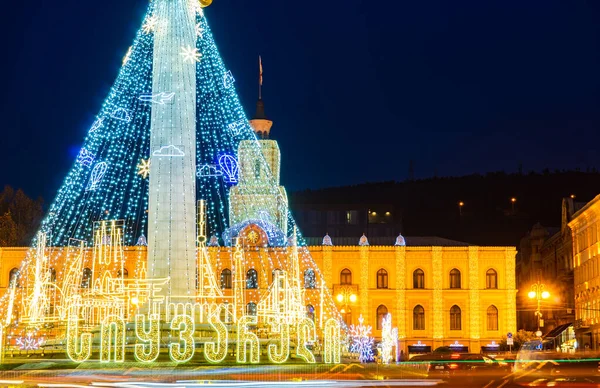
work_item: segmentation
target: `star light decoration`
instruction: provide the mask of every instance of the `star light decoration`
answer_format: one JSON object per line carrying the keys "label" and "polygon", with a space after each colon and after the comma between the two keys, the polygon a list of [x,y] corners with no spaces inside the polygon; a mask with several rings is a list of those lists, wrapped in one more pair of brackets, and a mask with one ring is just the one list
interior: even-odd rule
{"label": "star light decoration", "polygon": [[39,339],[33,337],[32,334],[29,334],[25,337],[20,337],[16,339],[16,343],[22,351],[23,350],[38,350],[43,342],[43,338],[39,338]]}
{"label": "star light decoration", "polygon": [[181,55],[183,56],[185,61],[191,63],[196,62],[200,62],[202,55],[199,51],[198,48],[188,46],[186,47],[182,47],[182,51]]}
{"label": "star light decoration", "polygon": [[137,174],[141,176],[144,180],[145,179],[149,176],[151,160],[149,159],[142,159],[140,163],[137,167],[138,167],[138,172]]}
{"label": "star light decoration", "polygon": [[359,326],[351,325],[349,332],[351,340],[350,348],[350,352],[359,354],[359,361],[363,363],[371,361],[374,359],[373,350],[374,339],[371,335],[372,331],[372,327],[363,325],[364,319],[361,314],[358,320],[359,320]]}

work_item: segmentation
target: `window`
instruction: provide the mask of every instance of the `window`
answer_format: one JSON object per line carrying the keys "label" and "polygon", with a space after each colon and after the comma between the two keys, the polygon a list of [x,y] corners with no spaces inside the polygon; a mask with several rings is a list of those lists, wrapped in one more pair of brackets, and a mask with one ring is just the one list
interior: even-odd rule
{"label": "window", "polygon": [[376,312],[377,318],[377,330],[382,330],[382,322],[385,317],[388,313],[388,310],[386,306],[382,305],[381,305],[377,308]]}
{"label": "window", "polygon": [[377,273],[377,288],[380,289],[387,289],[388,287],[388,274],[386,270],[384,269],[380,269]]}
{"label": "window", "polygon": [[354,210],[351,210],[346,212],[346,223],[351,225],[355,225],[358,224],[358,211]]}
{"label": "window", "polygon": [[498,287],[497,276],[497,272],[493,269],[489,269],[486,273],[486,288],[489,289],[497,289]]}
{"label": "window", "polygon": [[51,283],[55,283],[56,281],[56,272],[54,268],[50,268],[49,272],[50,276],[50,281]]}
{"label": "window", "polygon": [[458,306],[454,305],[450,310],[450,330],[461,330],[461,310]]}
{"label": "window", "polygon": [[255,269],[251,269],[247,271],[246,282],[246,288],[249,289],[258,289],[258,279],[257,272]]}
{"label": "window", "polygon": [[125,268],[123,268],[123,272],[122,273],[120,269],[117,273],[117,277],[119,277],[123,276],[123,279],[128,279],[128,270]]}
{"label": "window", "polygon": [[425,314],[424,309],[421,305],[417,305],[413,310],[413,330],[425,330]]}
{"label": "window", "polygon": [[487,330],[490,331],[497,331],[498,329],[498,309],[493,305],[492,305],[488,307],[487,312]]}
{"label": "window", "polygon": [[17,268],[13,268],[9,273],[9,287],[13,288],[16,287],[20,287],[20,273],[18,269]]}
{"label": "window", "polygon": [[221,275],[221,288],[224,289],[231,289],[232,287],[232,273],[230,269],[226,268],[222,270]]}
{"label": "window", "polygon": [[251,302],[247,304],[246,309],[246,314],[252,316],[256,316],[257,314],[257,307],[256,303],[252,302]]}
{"label": "window", "polygon": [[350,270],[349,269],[345,269],[341,271],[340,276],[340,284],[343,285],[351,285],[352,283],[352,274]]}
{"label": "window", "polygon": [[461,287],[461,274],[459,270],[457,269],[452,269],[450,272],[450,288],[455,288],[460,289]]}
{"label": "window", "polygon": [[309,304],[309,305],[306,306],[306,316],[312,320],[314,321],[315,319],[315,310],[314,306]]}
{"label": "window", "polygon": [[304,273],[304,287],[307,289],[315,289],[316,287],[316,280],[315,273],[313,269],[307,269]]}
{"label": "window", "polygon": [[88,268],[84,268],[83,273],[81,285],[81,288],[91,288],[91,282],[92,274],[92,270]]}
{"label": "window", "polygon": [[418,269],[413,272],[413,288],[418,289],[424,289],[425,287],[424,271],[420,269]]}

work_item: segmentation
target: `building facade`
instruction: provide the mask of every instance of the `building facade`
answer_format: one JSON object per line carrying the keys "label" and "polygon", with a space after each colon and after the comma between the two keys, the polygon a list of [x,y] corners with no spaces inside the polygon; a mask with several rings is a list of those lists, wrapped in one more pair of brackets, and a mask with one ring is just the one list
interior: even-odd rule
{"label": "building facade", "polygon": [[561,227],[545,227],[538,223],[534,225],[529,233],[521,239],[517,256],[516,270],[517,288],[520,292],[517,295],[517,323],[519,328],[531,331],[537,331],[538,320],[535,311],[537,307],[537,300],[529,298],[528,294],[534,284],[539,283],[544,284],[544,289],[550,293],[550,297],[542,301],[541,308],[540,330],[544,335],[562,326],[564,329],[575,321],[575,310],[572,232],[569,223],[578,209],[582,208],[586,204],[579,202],[575,202],[573,198],[563,198],[561,209]]}
{"label": "building facade", "polygon": [[600,245],[598,245],[600,220],[600,194],[574,214],[573,218],[569,225],[572,232],[573,244],[573,249],[575,308],[575,331],[580,349],[600,350],[600,257],[599,253]]}

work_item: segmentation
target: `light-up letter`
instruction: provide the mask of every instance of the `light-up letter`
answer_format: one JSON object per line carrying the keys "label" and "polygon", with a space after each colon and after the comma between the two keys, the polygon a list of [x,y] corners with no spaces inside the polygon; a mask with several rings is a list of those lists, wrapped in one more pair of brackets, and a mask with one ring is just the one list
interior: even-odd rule
{"label": "light-up letter", "polygon": [[100,362],[107,363],[111,361],[111,351],[114,346],[114,362],[120,363],[124,362],[125,350],[125,325],[124,320],[120,317],[113,315],[104,319],[101,326]]}
{"label": "light-up letter", "polygon": [[227,355],[228,339],[228,332],[226,326],[220,319],[220,311],[225,308],[223,305],[219,305],[217,309],[209,317],[209,325],[215,330],[217,334],[216,342],[205,342],[204,355],[207,361],[211,363],[219,363],[223,361]]}
{"label": "light-up letter", "polygon": [[83,333],[79,336],[79,319],[78,314],[69,314],[67,326],[67,355],[72,361],[80,363],[89,359],[92,351],[92,337],[91,333]]}
{"label": "light-up letter", "polygon": [[288,324],[283,319],[278,323],[274,320],[271,325],[274,332],[279,332],[279,346],[276,344],[268,344],[268,356],[271,362],[278,363],[283,363],[288,359],[290,351],[290,329]]}
{"label": "light-up letter", "polygon": [[170,326],[171,330],[179,330],[179,341],[175,343],[171,343],[169,346],[169,355],[172,361],[180,363],[184,363],[189,361],[193,357],[195,349],[195,344],[193,336],[194,330],[194,322],[191,316],[185,315],[177,315],[172,320]]}
{"label": "light-up letter", "polygon": [[246,315],[239,318],[237,324],[237,363],[247,363],[247,345],[250,349],[250,363],[258,363],[260,358],[260,349],[259,340],[256,334],[248,331],[248,324],[255,325],[257,324],[258,320],[256,316],[250,316]]}
{"label": "light-up letter", "polygon": [[341,331],[340,323],[334,318],[330,318],[326,323],[324,331],[324,362],[330,364],[339,364],[341,361],[341,343],[340,339]]}
{"label": "light-up letter", "polygon": [[296,352],[297,356],[303,359],[309,363],[314,363],[316,362],[315,358],[313,354],[307,347],[307,343],[314,343],[316,340],[316,331],[315,324],[313,320],[307,317],[300,319],[298,324],[297,331],[297,341]]}
{"label": "light-up letter", "polygon": [[160,343],[160,324],[158,315],[152,315],[149,320],[149,326],[146,330],[146,316],[142,314],[138,314],[135,318],[135,331],[137,340],[143,343],[135,343],[134,352],[134,356],[137,361],[147,363],[155,361],[158,358],[160,349],[159,345]]}

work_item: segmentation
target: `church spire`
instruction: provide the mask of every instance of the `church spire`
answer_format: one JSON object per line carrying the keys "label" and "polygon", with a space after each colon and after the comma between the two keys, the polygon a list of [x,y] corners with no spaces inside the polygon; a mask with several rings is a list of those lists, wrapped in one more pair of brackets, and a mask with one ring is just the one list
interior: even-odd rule
{"label": "church spire", "polygon": [[259,139],[269,139],[271,129],[273,122],[267,119],[265,112],[264,103],[262,99],[263,71],[262,63],[262,59],[259,55],[259,97],[256,106],[256,112],[250,123],[256,134]]}

